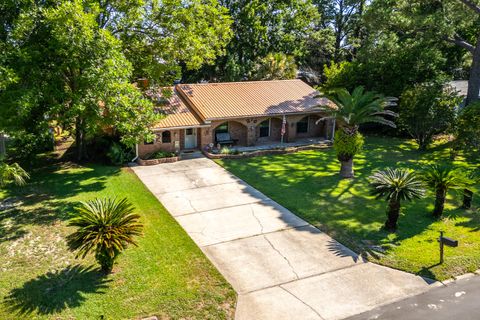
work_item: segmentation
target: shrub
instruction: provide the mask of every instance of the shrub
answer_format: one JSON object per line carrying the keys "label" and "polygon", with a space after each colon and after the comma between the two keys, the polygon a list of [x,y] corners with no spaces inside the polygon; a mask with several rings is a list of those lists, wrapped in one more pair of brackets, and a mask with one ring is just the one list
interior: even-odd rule
{"label": "shrub", "polygon": [[107,154],[107,155],[111,162],[115,165],[121,165],[129,161],[133,158],[133,156],[131,152],[127,151],[125,146],[119,143],[114,142],[111,146]]}
{"label": "shrub", "polygon": [[159,151],[157,151],[148,156],[148,159],[153,159],[168,158],[176,156],[177,155],[173,152]]}
{"label": "shrub", "polygon": [[341,161],[348,161],[362,149],[364,143],[364,139],[362,135],[358,132],[353,135],[346,134],[343,130],[339,129],[335,134],[334,145],[335,152],[336,150],[337,158]]}
{"label": "shrub", "polygon": [[26,180],[30,178],[29,174],[17,163],[9,164],[5,163],[0,157],[0,188],[6,185],[9,183],[13,183],[19,186],[22,186],[26,184]]}
{"label": "shrub", "polygon": [[446,133],[449,129],[452,129],[455,122],[456,112],[456,108],[459,104],[461,100],[453,88],[445,86],[441,81],[418,84],[411,88],[403,92],[400,98],[399,119],[400,124],[419,145],[419,150],[426,150],[428,146],[432,141],[434,136],[442,133]]}
{"label": "shrub", "polygon": [[77,215],[68,221],[70,226],[77,227],[76,231],[67,237],[67,242],[71,250],[78,251],[77,257],[81,256],[83,258],[90,253],[95,254],[95,258],[100,265],[103,272],[107,274],[111,272],[114,263],[119,254],[130,244],[137,245],[133,238],[140,235],[143,227],[139,220],[141,216],[133,213],[134,209],[132,205],[128,202],[126,198],[118,201],[115,199],[106,198],[104,199],[96,199],[82,203],[77,209]]}
{"label": "shrub", "polygon": [[467,151],[475,150],[480,153],[480,102],[475,102],[465,107],[460,111],[457,123],[456,134],[458,144],[459,142],[459,147]]}
{"label": "shrub", "polygon": [[226,155],[234,153],[233,152],[233,150],[227,147],[222,147],[220,151],[220,154],[226,154]]}

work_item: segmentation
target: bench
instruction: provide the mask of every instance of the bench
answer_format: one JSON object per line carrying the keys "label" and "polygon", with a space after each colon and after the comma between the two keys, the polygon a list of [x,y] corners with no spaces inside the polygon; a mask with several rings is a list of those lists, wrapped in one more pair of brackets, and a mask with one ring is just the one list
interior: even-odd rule
{"label": "bench", "polygon": [[220,144],[221,145],[231,145],[235,144],[238,140],[239,139],[231,139],[233,138],[229,135],[231,134],[227,132],[225,133],[216,133],[216,143]]}

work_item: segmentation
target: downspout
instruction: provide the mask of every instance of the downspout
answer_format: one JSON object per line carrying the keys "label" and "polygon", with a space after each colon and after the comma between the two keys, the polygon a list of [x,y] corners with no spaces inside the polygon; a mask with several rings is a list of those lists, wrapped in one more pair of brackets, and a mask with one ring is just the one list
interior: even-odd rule
{"label": "downspout", "polygon": [[139,157],[138,152],[138,144],[135,144],[135,156],[131,161],[131,162],[135,162]]}
{"label": "downspout", "polygon": [[333,143],[334,139],[335,131],[336,123],[336,119],[333,119],[332,134],[331,142],[332,141]]}

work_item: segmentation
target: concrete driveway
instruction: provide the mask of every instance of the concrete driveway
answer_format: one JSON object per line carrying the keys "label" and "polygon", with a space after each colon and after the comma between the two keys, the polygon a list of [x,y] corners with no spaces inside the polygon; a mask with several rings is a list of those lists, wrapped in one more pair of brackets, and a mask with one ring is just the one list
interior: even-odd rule
{"label": "concrete driveway", "polygon": [[342,319],[427,290],[430,286],[420,277],[363,261],[359,256],[298,217],[207,158],[198,158],[174,163],[132,168],[148,188],[162,203],[232,285],[239,295],[235,319],[322,319],[327,320]]}

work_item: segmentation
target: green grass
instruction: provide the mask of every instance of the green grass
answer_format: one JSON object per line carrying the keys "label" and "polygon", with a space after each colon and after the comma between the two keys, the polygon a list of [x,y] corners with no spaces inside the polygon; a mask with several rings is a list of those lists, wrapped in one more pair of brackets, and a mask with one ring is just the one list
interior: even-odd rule
{"label": "green grass", "polygon": [[[0,198],[15,197],[20,205],[13,210],[0,211],[0,299],[0,319],[135,319],[151,315],[164,319],[216,319],[233,318],[236,297],[234,291],[204,256],[199,249],[156,199],[130,170],[97,165],[83,166],[63,164],[48,167],[34,172],[31,181],[26,187],[0,191]],[[76,202],[100,196],[126,197],[134,204],[144,223],[144,235],[138,239],[139,246],[127,249],[120,257],[112,275],[102,278],[92,258],[78,260],[66,248],[65,237],[73,230],[65,224]]]}
{"label": "green grass", "polygon": [[[475,196],[473,209],[467,211],[460,209],[462,194],[455,191],[450,191],[443,220],[436,220],[431,216],[434,200],[433,192],[429,192],[426,198],[409,203],[403,203],[403,213],[400,218],[398,231],[394,234],[390,234],[381,229],[386,217],[386,200],[376,200],[370,196],[368,178],[375,170],[390,167],[404,167],[419,171],[429,163],[440,163],[449,161],[450,151],[446,143],[437,143],[426,153],[417,152],[415,142],[391,138],[367,137],[363,152],[355,158],[356,179],[350,180],[341,180],[338,175],[339,165],[333,149],[298,152],[294,154],[262,157],[236,160],[219,160],[218,162],[233,173],[292,211],[358,252],[369,252],[376,255],[369,257],[379,263],[432,278],[443,279],[477,270],[480,266],[480,195]],[[445,235],[459,240],[459,248],[446,248],[446,259],[444,264],[439,265],[439,250],[437,240],[440,230],[445,230]],[[478,162],[469,162],[463,158],[458,158],[454,164],[463,167],[478,166]],[[369,249],[376,245],[381,246],[386,250],[385,254],[376,254]]]}

